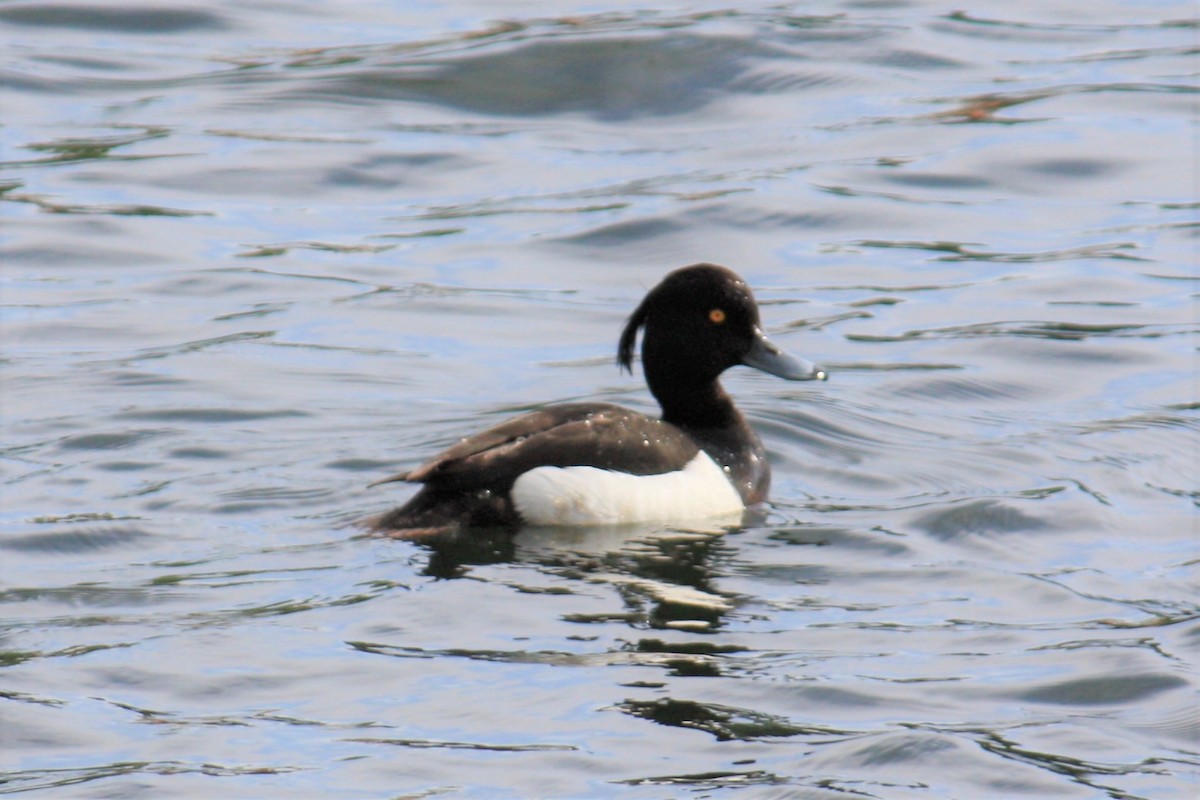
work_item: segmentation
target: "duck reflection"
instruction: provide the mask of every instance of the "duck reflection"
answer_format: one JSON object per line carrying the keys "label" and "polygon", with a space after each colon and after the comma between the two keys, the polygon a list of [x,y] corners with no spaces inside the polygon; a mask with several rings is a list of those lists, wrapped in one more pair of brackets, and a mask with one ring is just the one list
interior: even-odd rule
{"label": "duck reflection", "polygon": [[569,579],[614,587],[626,608],[621,614],[605,613],[593,619],[581,617],[578,622],[604,622],[618,616],[652,628],[703,631],[720,626],[723,616],[735,607],[733,599],[716,586],[720,564],[733,551],[724,536],[730,532],[762,521],[762,510],[742,512],[733,517],[684,526],[657,527],[633,526],[571,527],[567,528],[531,527],[513,533],[510,529],[478,530],[410,540],[430,554],[422,574],[445,581],[467,576],[473,566],[512,562],[537,565],[541,569]]}

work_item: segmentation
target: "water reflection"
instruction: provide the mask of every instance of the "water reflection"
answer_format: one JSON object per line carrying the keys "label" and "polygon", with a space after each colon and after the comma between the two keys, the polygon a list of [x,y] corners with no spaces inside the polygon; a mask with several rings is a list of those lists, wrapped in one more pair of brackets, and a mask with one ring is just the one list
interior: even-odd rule
{"label": "water reflection", "polygon": [[[717,566],[733,552],[723,538],[728,528],[643,530],[629,527],[530,528],[515,534],[506,530],[476,530],[424,537],[415,541],[429,555],[421,574],[440,579],[462,578],[471,574],[471,567],[512,561],[527,563],[550,574],[573,581],[610,586],[621,598],[626,610],[619,615],[626,621],[654,628],[705,631],[720,627],[723,616],[734,609],[736,600],[717,589]],[[591,619],[582,614],[571,617],[578,622],[612,620],[611,611]],[[761,512],[746,512],[747,521],[761,519]]]}
{"label": "water reflection", "polygon": [[492,564],[511,560],[516,552],[514,537],[511,532],[503,529],[477,529],[464,533],[460,532],[417,540],[417,545],[428,552],[428,559],[421,574],[440,579],[462,578],[469,573],[468,566]]}

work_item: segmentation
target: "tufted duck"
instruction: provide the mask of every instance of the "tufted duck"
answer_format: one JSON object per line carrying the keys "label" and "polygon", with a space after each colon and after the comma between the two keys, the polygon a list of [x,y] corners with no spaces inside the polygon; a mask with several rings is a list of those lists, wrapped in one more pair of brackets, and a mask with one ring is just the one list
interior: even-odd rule
{"label": "tufted duck", "polygon": [[710,264],[699,264],[671,271],[630,316],[619,341],[617,362],[631,373],[636,334],[643,328],[642,361],[647,384],[663,410],[659,420],[609,403],[557,404],[514,418],[459,442],[415,469],[377,482],[406,481],[423,485],[407,503],[370,521],[373,529],[406,539],[476,527],[517,528],[521,525],[595,525],[692,520],[730,514],[766,500],[771,475],[763,444],[717,380],[724,370],[741,363],[789,380],[825,380],[825,370],[781,351],[762,333],[757,305],[747,284],[730,269]]}

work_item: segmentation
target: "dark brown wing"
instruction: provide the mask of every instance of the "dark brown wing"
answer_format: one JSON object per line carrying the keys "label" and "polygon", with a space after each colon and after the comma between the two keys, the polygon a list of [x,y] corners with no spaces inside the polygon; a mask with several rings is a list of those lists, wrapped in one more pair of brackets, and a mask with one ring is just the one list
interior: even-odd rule
{"label": "dark brown wing", "polygon": [[400,480],[423,483],[443,489],[464,490],[480,488],[508,489],[519,474],[540,466],[591,466],[639,474],[657,474],[681,468],[698,452],[697,446],[675,426],[611,404],[582,403],[551,406],[507,421],[461,441],[410,472],[381,481]]}

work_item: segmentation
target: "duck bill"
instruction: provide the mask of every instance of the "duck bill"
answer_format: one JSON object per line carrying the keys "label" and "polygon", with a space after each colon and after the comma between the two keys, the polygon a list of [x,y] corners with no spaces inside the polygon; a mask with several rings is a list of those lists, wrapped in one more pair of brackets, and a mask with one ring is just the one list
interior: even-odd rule
{"label": "duck bill", "polygon": [[788,380],[826,380],[828,376],[827,371],[812,362],[787,353],[770,341],[761,330],[756,329],[754,342],[750,350],[742,360],[742,364]]}

